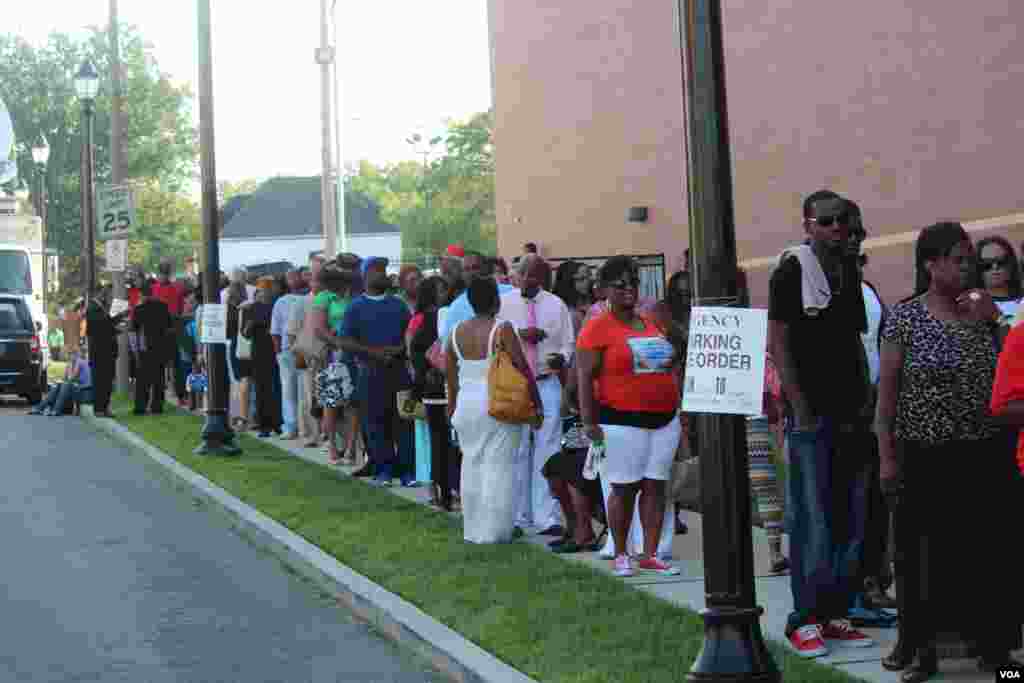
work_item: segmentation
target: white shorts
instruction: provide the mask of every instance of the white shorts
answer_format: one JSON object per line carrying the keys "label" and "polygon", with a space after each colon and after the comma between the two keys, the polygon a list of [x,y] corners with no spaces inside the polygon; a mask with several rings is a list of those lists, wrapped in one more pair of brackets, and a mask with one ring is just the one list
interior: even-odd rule
{"label": "white shorts", "polygon": [[668,425],[656,430],[616,425],[601,425],[605,438],[605,458],[601,477],[614,484],[626,484],[635,483],[645,479],[667,481],[671,476],[672,466],[682,433],[679,419],[675,416]]}

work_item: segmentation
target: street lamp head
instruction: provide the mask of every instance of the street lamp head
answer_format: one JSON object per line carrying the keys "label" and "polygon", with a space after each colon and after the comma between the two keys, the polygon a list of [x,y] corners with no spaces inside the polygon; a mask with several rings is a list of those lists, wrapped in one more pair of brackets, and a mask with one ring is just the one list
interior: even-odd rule
{"label": "street lamp head", "polygon": [[32,148],[32,157],[36,164],[47,165],[50,152],[50,149],[44,135],[40,144]]}
{"label": "street lamp head", "polygon": [[79,99],[85,101],[93,101],[97,95],[99,87],[99,77],[91,61],[87,59],[80,68],[74,79],[75,90]]}

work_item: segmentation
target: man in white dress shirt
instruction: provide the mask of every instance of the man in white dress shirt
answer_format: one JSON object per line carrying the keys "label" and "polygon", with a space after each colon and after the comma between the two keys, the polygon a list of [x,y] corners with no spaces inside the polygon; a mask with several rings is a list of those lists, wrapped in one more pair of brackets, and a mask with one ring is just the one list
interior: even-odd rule
{"label": "man in white dress shirt", "polygon": [[511,322],[519,333],[527,360],[536,377],[544,409],[543,425],[538,430],[525,425],[517,466],[517,499],[516,522],[519,527],[534,527],[546,536],[563,534],[561,509],[541,471],[548,459],[561,449],[561,414],[562,385],[559,374],[569,365],[575,342],[571,315],[564,301],[544,290],[543,285],[550,281],[550,266],[534,253],[523,258],[519,265],[521,288],[501,295],[500,318]]}

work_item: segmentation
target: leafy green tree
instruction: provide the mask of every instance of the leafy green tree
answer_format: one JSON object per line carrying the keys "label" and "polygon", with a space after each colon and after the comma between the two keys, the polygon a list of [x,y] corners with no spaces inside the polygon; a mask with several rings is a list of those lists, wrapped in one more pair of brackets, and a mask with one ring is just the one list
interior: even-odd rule
{"label": "leafy green tree", "polygon": [[[90,57],[101,77],[101,88],[95,104],[95,182],[100,185],[110,181],[110,108],[109,89],[110,53],[107,32],[94,27],[87,38],[79,42],[64,34],[53,32],[45,45],[37,47],[14,35],[0,34],[0,92],[11,113],[17,141],[19,175],[26,180],[36,177],[29,149],[45,136],[51,150],[45,178],[48,199],[47,224],[48,246],[58,249],[62,263],[62,279],[65,284],[80,284],[81,229],[80,180],[82,129],[81,107],[75,96],[73,78],[83,60]],[[134,27],[123,27],[120,32],[127,148],[127,177],[143,185],[156,181],[165,192],[180,193],[196,175],[197,137],[191,118],[192,95],[187,86],[176,85],[159,68],[151,47]]]}
{"label": "leafy green tree", "polygon": [[[403,258],[408,261],[424,262],[437,255],[449,244],[459,243],[470,249],[493,253],[496,247],[494,175],[494,152],[492,140],[492,115],[487,112],[475,115],[465,122],[450,122],[445,136],[427,140],[418,135],[411,136],[407,141],[417,154],[423,155],[423,162],[408,161],[382,166],[363,161],[348,170],[346,182],[354,194],[369,197],[380,206],[382,219],[399,226],[403,236]],[[430,152],[443,147],[441,155],[431,161]]]}
{"label": "leafy green tree", "polygon": [[155,272],[161,258],[172,257],[180,268],[187,256],[193,255],[201,240],[200,207],[189,196],[164,189],[154,182],[136,185],[135,195],[137,218],[140,226],[137,235],[129,242],[129,262],[143,266],[146,272]]}

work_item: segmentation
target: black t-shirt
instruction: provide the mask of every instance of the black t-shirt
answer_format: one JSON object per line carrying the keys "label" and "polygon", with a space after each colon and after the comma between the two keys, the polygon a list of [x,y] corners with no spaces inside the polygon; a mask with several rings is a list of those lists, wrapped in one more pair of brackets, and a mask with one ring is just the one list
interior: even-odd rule
{"label": "black t-shirt", "polygon": [[852,420],[863,408],[867,399],[867,378],[861,334],[868,330],[860,274],[852,260],[844,260],[841,279],[829,279],[833,294],[829,306],[813,318],[804,313],[802,289],[802,269],[796,256],[788,256],[771,276],[769,319],[787,324],[789,331],[788,337],[798,382],[813,415]]}
{"label": "black t-shirt", "polygon": [[133,328],[137,331],[141,331],[145,339],[145,347],[146,351],[165,355],[169,355],[172,339],[170,331],[172,324],[172,319],[167,305],[161,301],[153,299],[137,306],[133,315]]}

